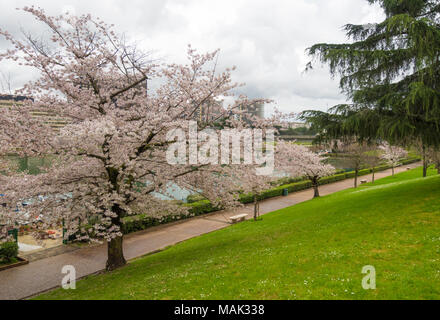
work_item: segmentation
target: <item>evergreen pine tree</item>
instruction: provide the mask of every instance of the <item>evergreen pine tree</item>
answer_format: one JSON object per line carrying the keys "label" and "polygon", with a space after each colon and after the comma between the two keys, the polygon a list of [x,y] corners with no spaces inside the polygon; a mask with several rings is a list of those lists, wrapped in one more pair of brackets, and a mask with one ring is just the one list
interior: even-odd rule
{"label": "evergreen pine tree", "polygon": [[328,113],[316,111],[306,111],[300,116],[322,130],[325,139],[346,136],[355,136],[363,140],[385,139],[395,144],[419,139],[426,145],[440,146],[440,0],[367,0],[371,3],[379,3],[386,13],[386,19],[381,23],[362,25],[347,24],[344,29],[351,42],[342,44],[317,44],[309,48],[309,54],[316,59],[308,64],[307,69],[311,69],[316,61],[329,65],[331,74],[341,76],[340,87],[352,103],[333,107]]}

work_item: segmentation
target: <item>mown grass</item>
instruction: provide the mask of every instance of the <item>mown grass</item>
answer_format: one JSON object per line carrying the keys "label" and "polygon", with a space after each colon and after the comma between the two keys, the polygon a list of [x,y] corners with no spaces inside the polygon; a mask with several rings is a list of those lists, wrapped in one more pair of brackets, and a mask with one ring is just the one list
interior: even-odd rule
{"label": "mown grass", "polygon": [[[421,169],[416,169],[363,186],[356,190],[350,189],[265,215],[262,221],[243,223],[181,243],[162,252],[132,261],[127,267],[114,272],[87,278],[78,282],[76,290],[65,291],[61,289],[39,296],[38,299],[440,299],[440,177],[431,169],[429,178],[421,179]],[[361,285],[363,275],[360,270],[367,265],[375,266],[377,274],[377,290],[364,290]]]}

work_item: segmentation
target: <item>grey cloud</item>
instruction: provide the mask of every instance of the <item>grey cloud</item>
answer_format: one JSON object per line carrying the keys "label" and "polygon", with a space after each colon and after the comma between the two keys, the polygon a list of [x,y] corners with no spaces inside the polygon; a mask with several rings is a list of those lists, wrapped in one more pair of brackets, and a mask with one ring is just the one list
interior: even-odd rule
{"label": "grey cloud", "polygon": [[[346,101],[338,90],[338,80],[332,80],[326,68],[304,74],[303,71],[308,60],[304,53],[305,49],[315,43],[322,42],[340,42],[345,40],[341,27],[348,22],[363,23],[381,19],[381,14],[379,8],[369,6],[366,0],[280,0],[276,1],[248,0],[230,0],[216,1],[188,0],[184,1],[174,0],[163,1],[159,0],[132,0],[128,1],[118,0],[99,1],[81,0],[60,0],[56,1],[42,0],[2,0],[0,4],[0,27],[15,33],[19,32],[19,27],[39,33],[44,31],[27,15],[17,12],[14,8],[32,4],[45,8],[50,14],[59,14],[64,9],[74,7],[76,14],[87,13],[103,18],[106,22],[115,24],[118,31],[126,33],[129,38],[141,42],[143,47],[148,50],[156,50],[158,55],[168,61],[184,62],[187,44],[191,43],[194,47],[203,51],[221,49],[220,67],[238,66],[233,80],[247,83],[247,87],[240,89],[251,97],[263,97],[273,99],[283,111],[297,112],[310,108],[325,109],[329,106]],[[30,77],[10,64],[6,68],[2,62],[1,69],[14,73],[14,84],[21,85]],[[4,41],[0,39],[0,50],[4,49],[6,45]]]}

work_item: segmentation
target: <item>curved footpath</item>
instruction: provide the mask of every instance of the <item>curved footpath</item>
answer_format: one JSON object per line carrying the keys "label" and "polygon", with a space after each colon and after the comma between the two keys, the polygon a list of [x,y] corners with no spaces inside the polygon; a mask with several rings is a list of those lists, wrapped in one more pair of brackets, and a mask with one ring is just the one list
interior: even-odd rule
{"label": "curved footpath", "polygon": [[[105,267],[106,257],[106,245],[100,245],[80,249],[59,255],[31,262],[27,265],[6,270],[0,272],[0,300],[24,299],[45,291],[61,286],[61,281],[64,276],[61,272],[64,265],[73,265],[76,269],[77,279],[102,271]],[[234,215],[238,212],[222,211],[182,221],[152,228],[124,236],[124,250],[126,259],[131,259],[155,252],[185,240],[230,226],[227,218]],[[286,197],[271,198],[261,202],[260,207],[261,214],[265,214],[309,200],[313,197],[313,190],[310,189],[291,194]],[[353,178],[319,187],[322,196],[353,187],[354,182]],[[406,171],[406,167],[415,168],[421,166],[421,163],[410,164],[395,169],[396,173]],[[240,213],[249,213],[249,218],[252,218],[252,204],[240,209]],[[384,178],[392,174],[391,170],[376,173],[376,179]],[[361,177],[360,181],[366,178],[371,182],[371,175]]]}

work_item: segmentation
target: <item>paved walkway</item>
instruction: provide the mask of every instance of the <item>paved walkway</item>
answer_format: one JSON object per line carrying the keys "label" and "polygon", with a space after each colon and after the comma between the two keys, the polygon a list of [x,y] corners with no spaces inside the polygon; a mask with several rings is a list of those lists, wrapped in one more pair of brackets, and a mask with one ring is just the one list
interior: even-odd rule
{"label": "paved walkway", "polygon": [[[85,248],[40,260],[34,261],[26,265],[0,272],[0,300],[15,299],[23,299],[53,288],[60,286],[63,276],[61,272],[63,265],[75,265],[77,278],[80,278],[101,271],[105,268],[106,256],[106,244]],[[227,227],[229,217],[235,214],[230,212],[218,212],[207,215],[153,228],[126,236],[124,240],[124,250],[126,259],[131,259],[160,250],[176,243],[210,232]],[[274,198],[261,202],[260,207],[261,214],[272,212],[305,201],[310,200],[313,196],[313,190],[306,190],[283,197]],[[353,178],[320,187],[320,192],[322,196],[353,187]],[[406,171],[407,167],[416,168],[422,164],[417,163],[397,168],[396,173]],[[391,169],[376,174],[377,180],[391,175]],[[240,212],[245,212],[252,216],[252,206],[247,206]],[[366,177],[371,182],[371,176]]]}

